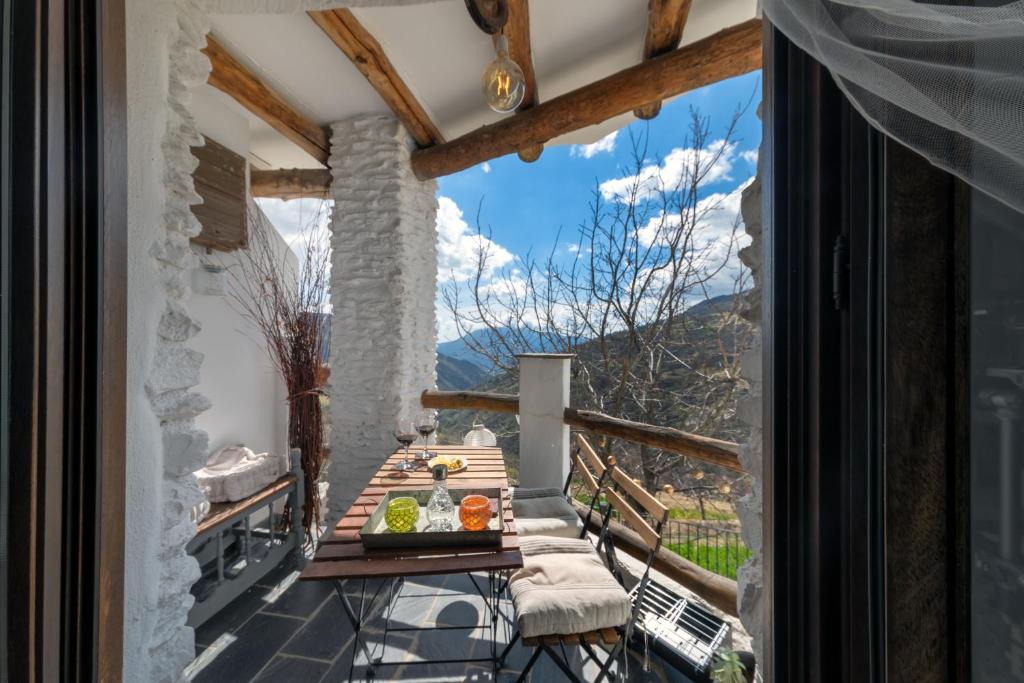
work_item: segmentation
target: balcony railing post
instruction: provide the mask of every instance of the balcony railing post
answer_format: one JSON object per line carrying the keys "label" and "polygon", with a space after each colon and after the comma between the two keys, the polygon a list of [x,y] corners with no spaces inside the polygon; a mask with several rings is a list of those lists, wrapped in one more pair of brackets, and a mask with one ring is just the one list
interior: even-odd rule
{"label": "balcony railing post", "polygon": [[520,372],[519,412],[520,418],[520,484],[525,487],[561,487],[567,478],[569,470],[569,428],[563,419],[565,408],[569,406],[569,386],[571,354],[524,354],[519,356]]}

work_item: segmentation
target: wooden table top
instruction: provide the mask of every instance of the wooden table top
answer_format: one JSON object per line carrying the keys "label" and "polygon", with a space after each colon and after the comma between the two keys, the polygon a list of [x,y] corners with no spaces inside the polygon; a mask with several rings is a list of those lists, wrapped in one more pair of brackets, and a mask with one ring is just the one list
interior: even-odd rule
{"label": "wooden table top", "polygon": [[[462,457],[468,464],[467,470],[449,475],[449,487],[485,487],[501,489],[504,530],[501,546],[478,546],[395,549],[365,549],[360,541],[358,531],[365,523],[388,491],[406,489],[429,489],[433,485],[429,469],[422,467],[402,472],[393,468],[402,458],[400,449],[389,457],[329,536],[321,539],[321,544],[312,562],[303,571],[300,578],[306,580],[349,579],[458,573],[473,571],[511,569],[521,567],[523,563],[517,539],[505,466],[500,448],[434,445],[429,449],[437,454]],[[417,452],[410,448],[410,456]]]}

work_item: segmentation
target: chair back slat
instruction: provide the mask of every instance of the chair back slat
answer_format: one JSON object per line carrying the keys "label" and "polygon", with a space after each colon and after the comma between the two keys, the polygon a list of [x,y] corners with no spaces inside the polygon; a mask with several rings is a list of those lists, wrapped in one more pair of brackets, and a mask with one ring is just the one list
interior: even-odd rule
{"label": "chair back slat", "polygon": [[655,551],[660,545],[660,534],[645,521],[640,514],[621,497],[616,491],[608,489],[604,493],[605,497],[612,507],[632,529],[638,533],[651,551]]}
{"label": "chair back slat", "polygon": [[606,467],[602,460],[597,454],[582,434],[576,434],[577,444],[599,479],[605,475]]}
{"label": "chair back slat", "polygon": [[611,477],[635,502],[646,510],[655,521],[664,524],[668,517],[668,508],[659,501],[649,492],[629,477],[627,473],[616,465],[611,467]]}
{"label": "chair back slat", "polygon": [[572,453],[571,458],[576,470],[585,487],[592,496],[597,496],[599,492],[599,488],[597,482],[578,454]]}

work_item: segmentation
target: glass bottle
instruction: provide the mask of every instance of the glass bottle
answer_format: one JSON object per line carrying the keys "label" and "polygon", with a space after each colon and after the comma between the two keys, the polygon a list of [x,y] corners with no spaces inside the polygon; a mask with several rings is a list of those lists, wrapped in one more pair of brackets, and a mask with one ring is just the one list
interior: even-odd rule
{"label": "glass bottle", "polygon": [[441,463],[432,467],[433,483],[433,491],[426,507],[426,512],[430,527],[430,531],[452,531],[454,527],[454,515],[455,507],[452,499],[448,491],[447,476],[447,467]]}

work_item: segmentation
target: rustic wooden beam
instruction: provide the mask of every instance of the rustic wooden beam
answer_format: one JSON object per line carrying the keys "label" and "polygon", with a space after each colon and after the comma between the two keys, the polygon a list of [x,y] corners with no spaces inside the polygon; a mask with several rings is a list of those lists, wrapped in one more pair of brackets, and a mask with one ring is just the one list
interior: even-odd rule
{"label": "rustic wooden beam", "polygon": [[462,409],[483,410],[516,414],[519,410],[519,395],[500,394],[466,391],[445,391],[425,390],[421,396],[422,407],[434,409]]}
{"label": "rustic wooden beam", "polygon": [[253,197],[263,197],[287,199],[304,198],[304,197],[321,198],[328,196],[332,179],[331,172],[326,169],[294,169],[262,170],[250,169],[250,192]]}
{"label": "rustic wooden beam", "polygon": [[564,421],[571,426],[676,453],[740,472],[745,471],[738,458],[738,445],[734,443],[688,433],[672,428],[655,426],[626,420],[591,411],[566,408],[564,412]]}
{"label": "rustic wooden beam", "polygon": [[[508,16],[503,32],[508,44],[509,57],[523,70],[525,85],[525,92],[523,100],[516,111],[520,112],[530,109],[539,102],[536,78],[532,55],[529,12],[529,0],[507,0]],[[528,147],[518,150],[518,157],[525,162],[535,162],[543,153],[543,144]],[[495,44],[498,39],[497,34],[494,39]]]}
{"label": "rustic wooden beam", "polygon": [[308,12],[311,18],[352,62],[386,103],[420,146],[438,145],[444,142],[443,136],[400,76],[377,40],[357,19],[351,11],[346,9]]}
{"label": "rustic wooden beam", "polygon": [[[648,61],[667,53],[677,48],[682,37],[688,15],[692,4],[692,0],[648,0],[648,21],[644,40],[643,61]],[[661,99],[647,103],[633,110],[639,119],[653,119],[661,110]]]}
{"label": "rustic wooden beam", "polygon": [[207,48],[202,50],[210,59],[212,67],[208,80],[209,84],[221,90],[326,166],[330,148],[328,132],[300,112],[226,50],[212,35],[207,35]]}
{"label": "rustic wooden beam", "polygon": [[[737,600],[737,586],[736,582],[708,571],[663,547],[656,552],[652,567],[699,596],[714,607],[731,616],[738,617]],[[641,561],[646,561],[650,549],[640,534],[611,519],[608,526],[608,531],[612,538],[616,550],[621,551]],[[588,508],[577,501],[571,501],[577,513],[587,524],[589,530],[594,533],[600,533],[601,521],[597,515],[588,515]]]}
{"label": "rustic wooden beam", "polygon": [[652,60],[629,68],[493,124],[485,126],[447,143],[412,152],[412,165],[416,176],[422,180],[448,175],[488,160],[540,144],[564,134],[599,123],[649,102],[665,99],[722,80],[761,68],[761,19],[753,19]]}

